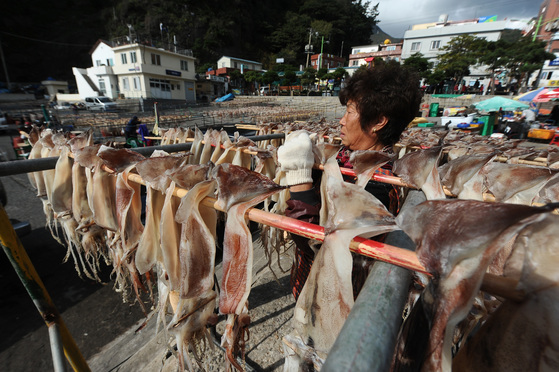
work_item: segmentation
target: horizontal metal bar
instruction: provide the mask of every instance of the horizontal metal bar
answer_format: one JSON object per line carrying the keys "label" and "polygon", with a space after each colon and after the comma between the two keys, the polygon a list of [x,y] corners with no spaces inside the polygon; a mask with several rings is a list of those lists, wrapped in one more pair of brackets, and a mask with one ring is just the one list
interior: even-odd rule
{"label": "horizontal metal bar", "polygon": [[[66,358],[75,371],[85,372],[90,370],[76,343],[60,315],[37,272],[27,253],[16,234],[2,205],[0,203],[0,244],[26,290],[46,324],[50,328],[54,324],[58,325],[58,330]],[[53,354],[53,361],[57,363],[59,356]],[[53,346],[58,349],[58,344]]]}
{"label": "horizontal metal bar", "polygon": [[[0,177],[5,176],[41,171],[55,168],[58,157],[47,157],[49,158],[21,160],[6,162],[0,162]],[[181,143],[175,144],[135,148],[129,149],[135,151],[147,157],[148,157],[156,150],[162,150],[170,153],[190,150],[192,143]],[[271,139],[277,139],[285,137],[283,133],[252,136],[245,137],[256,142]]]}

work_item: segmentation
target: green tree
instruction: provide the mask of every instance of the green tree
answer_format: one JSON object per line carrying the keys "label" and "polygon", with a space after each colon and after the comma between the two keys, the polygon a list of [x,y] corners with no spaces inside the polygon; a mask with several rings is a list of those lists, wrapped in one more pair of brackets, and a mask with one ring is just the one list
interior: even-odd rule
{"label": "green tree", "polygon": [[451,39],[448,44],[439,49],[444,52],[438,56],[439,63],[436,67],[436,70],[444,72],[445,76],[449,78],[454,78],[456,82],[460,82],[463,77],[470,74],[470,67],[476,65],[480,56],[482,47],[481,49],[480,47],[484,41],[481,39],[471,35],[464,34]]}
{"label": "green tree", "polygon": [[334,84],[335,86],[339,86],[344,78],[348,76],[348,74],[345,68],[341,67],[339,67],[331,74],[332,76],[332,80],[333,78],[335,82]]}
{"label": "green tree", "polygon": [[238,87],[236,88],[242,87],[242,84],[243,76],[239,70],[233,70],[229,72],[229,78],[233,87]]}
{"label": "green tree", "polygon": [[502,69],[508,64],[510,52],[509,51],[512,43],[502,39],[495,41],[490,41],[480,42],[481,48],[483,52],[479,58],[479,63],[486,65],[491,72],[491,78],[487,88],[488,91],[494,91],[495,70]]}
{"label": "green tree", "polygon": [[509,57],[506,65],[511,71],[511,73],[520,77],[519,81],[523,87],[526,87],[531,74],[542,67],[543,63],[547,60],[551,60],[556,58],[554,54],[546,51],[546,43],[543,41],[533,41],[526,37],[522,37],[518,42],[511,45],[509,53]]}
{"label": "green tree", "polygon": [[403,65],[408,68],[409,68],[417,72],[421,78],[427,78],[431,74],[431,70],[434,64],[426,58],[419,52],[418,52],[411,55],[411,56],[404,60]]}
{"label": "green tree", "polygon": [[[318,70],[316,75],[319,80],[320,81],[324,80],[328,78],[328,69],[323,67]],[[321,85],[320,88],[321,89],[322,89]]]}
{"label": "green tree", "polygon": [[262,79],[262,83],[266,85],[269,85],[279,80],[279,77],[277,72],[273,71],[267,71],[263,74]]}
{"label": "green tree", "polygon": [[310,88],[315,84],[316,80],[316,71],[313,67],[309,66],[310,67],[305,68],[301,79],[301,83],[310,91]]}
{"label": "green tree", "polygon": [[287,85],[291,86],[292,85],[297,82],[297,76],[294,70],[288,70],[286,71],[285,71],[283,79]]}
{"label": "green tree", "polygon": [[250,84],[250,91],[253,92],[255,91],[255,83],[261,83],[262,81],[262,73],[255,71],[251,70],[246,72],[245,71],[244,77],[245,81]]}

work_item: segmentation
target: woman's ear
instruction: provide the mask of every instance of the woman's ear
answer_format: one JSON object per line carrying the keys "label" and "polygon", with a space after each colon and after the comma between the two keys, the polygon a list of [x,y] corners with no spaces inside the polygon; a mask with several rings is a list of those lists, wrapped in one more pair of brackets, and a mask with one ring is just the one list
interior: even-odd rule
{"label": "woman's ear", "polygon": [[371,126],[371,133],[375,133],[381,130],[388,122],[388,118],[384,116],[381,116],[377,123]]}

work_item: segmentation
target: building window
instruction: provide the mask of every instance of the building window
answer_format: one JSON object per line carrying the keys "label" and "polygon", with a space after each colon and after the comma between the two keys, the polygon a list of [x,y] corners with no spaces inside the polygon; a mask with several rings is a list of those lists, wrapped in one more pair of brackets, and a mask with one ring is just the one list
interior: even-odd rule
{"label": "building window", "polygon": [[99,82],[99,88],[102,94],[105,95],[106,95],[106,87],[105,83],[103,79],[99,79],[98,84]]}
{"label": "building window", "polygon": [[127,77],[126,77],[122,79],[123,86],[123,90],[127,91],[130,90],[129,87],[129,81]]}
{"label": "building window", "polygon": [[354,60],[353,62],[352,60],[352,66],[358,66],[359,65],[359,61],[358,60]]}
{"label": "building window", "polygon": [[151,79],[152,78],[149,79],[150,83],[150,87],[154,88],[158,88],[162,90],[160,91],[166,91],[170,92],[171,90],[171,85],[169,80]]}
{"label": "building window", "polygon": [[360,53],[360,49],[355,49],[353,53],[354,54]]}
{"label": "building window", "polygon": [[121,60],[122,64],[127,64],[127,55],[125,53],[121,53]]}
{"label": "building window", "polygon": [[411,50],[412,52],[415,51],[419,51],[421,48],[421,42],[413,42],[411,46]]}
{"label": "building window", "polygon": [[107,66],[114,66],[114,60],[112,58],[108,58],[110,59],[107,59]]}
{"label": "building window", "polygon": [[180,62],[180,66],[181,70],[186,71],[188,71],[188,61],[181,60]]}
{"label": "building window", "polygon": [[386,49],[386,51],[392,51],[396,50],[396,46],[387,46]]}
{"label": "building window", "polygon": [[139,91],[140,89],[140,81],[139,77],[135,77],[133,78],[134,90]]}
{"label": "building window", "polygon": [[137,63],[137,61],[136,52],[130,52],[130,57],[131,63]]}
{"label": "building window", "polygon": [[161,56],[157,54],[151,53],[151,63],[154,65],[161,65]]}
{"label": "building window", "polygon": [[101,66],[102,65],[101,60],[96,60],[95,64],[96,62],[96,66]]}
{"label": "building window", "polygon": [[440,40],[435,40],[431,42],[430,49],[433,50],[438,50],[440,47]]}
{"label": "building window", "polygon": [[547,78],[549,81],[552,77],[553,71],[550,71],[548,74]]}
{"label": "building window", "polygon": [[237,68],[238,67],[237,62],[234,62],[234,68]]}

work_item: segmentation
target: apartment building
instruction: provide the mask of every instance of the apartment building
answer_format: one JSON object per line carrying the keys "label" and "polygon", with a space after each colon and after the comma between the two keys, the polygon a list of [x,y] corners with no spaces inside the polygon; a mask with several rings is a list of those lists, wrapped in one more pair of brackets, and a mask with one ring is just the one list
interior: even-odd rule
{"label": "apartment building", "polygon": [[369,45],[365,45],[352,47],[352,51],[349,57],[349,67],[355,67],[357,68],[362,65],[374,65],[374,59],[381,59],[385,61],[393,60],[400,62],[402,51],[403,42],[393,43],[387,39],[383,44]]}
{"label": "apartment building", "polygon": [[530,82],[538,87],[559,87],[559,2],[556,0],[544,0],[541,5],[537,18],[537,22],[527,35],[534,40],[540,40],[546,42],[546,50],[556,55],[556,59],[546,61],[540,70],[532,75]]}
{"label": "apartment building", "polygon": [[[409,30],[405,31],[401,55],[402,62],[414,54],[420,52],[424,58],[426,58],[432,62],[435,67],[438,62],[437,57],[442,53],[441,48],[448,44],[452,38],[462,35],[470,35],[490,41],[498,41],[506,30],[520,30],[524,32],[529,29],[530,20],[518,20],[510,19],[497,21],[494,17],[483,17],[474,19],[457,21],[449,21],[447,15],[441,15],[437,22],[415,25]],[[467,85],[473,85],[478,78],[482,84],[487,87],[489,80],[490,73],[485,66],[474,66],[470,67],[471,75],[465,78]]]}

